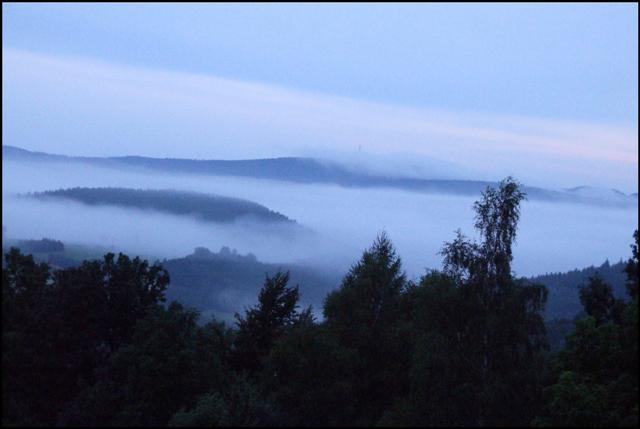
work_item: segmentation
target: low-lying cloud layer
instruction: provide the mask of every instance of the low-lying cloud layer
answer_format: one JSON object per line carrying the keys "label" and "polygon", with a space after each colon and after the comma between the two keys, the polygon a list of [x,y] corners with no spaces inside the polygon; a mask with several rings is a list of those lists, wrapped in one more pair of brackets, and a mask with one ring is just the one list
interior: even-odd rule
{"label": "low-lying cloud layer", "polygon": [[[275,181],[228,177],[161,175],[140,172],[104,170],[81,165],[13,162],[3,161],[3,221],[8,237],[37,239],[47,237],[70,242],[108,246],[151,257],[181,257],[201,245],[215,250],[224,245],[234,247],[241,253],[253,252],[261,261],[284,262],[300,261],[322,267],[345,271],[371,243],[379,231],[386,230],[394,242],[410,276],[417,277],[427,268],[439,268],[442,260],[438,253],[444,241],[452,239],[457,228],[473,237],[473,197],[424,194],[387,189],[349,189],[328,185],[293,184]],[[514,268],[519,276],[566,270],[601,263],[607,258],[613,261],[629,256],[632,231],[637,227],[637,209],[617,209],[567,204],[524,201],[515,255]],[[72,187],[112,186],[151,189],[181,189],[238,197],[253,201],[284,214],[315,232],[298,234],[293,240],[262,224],[205,224],[186,217],[172,216],[146,211],[84,206],[76,203],[43,202],[13,197],[17,193]]]}
{"label": "low-lying cloud layer", "polygon": [[495,180],[511,173],[530,185],[558,188],[585,185],[614,187],[626,192],[637,192],[638,168],[637,128],[613,125],[530,118],[474,112],[450,112],[397,106],[292,90],[274,86],[201,75],[131,67],[78,58],[45,55],[13,49],[3,49],[3,141],[26,149],[77,155],[140,155],[191,158],[249,158],[304,155],[357,160],[363,151],[388,161],[377,164],[382,168],[413,169],[417,164],[421,174]]}

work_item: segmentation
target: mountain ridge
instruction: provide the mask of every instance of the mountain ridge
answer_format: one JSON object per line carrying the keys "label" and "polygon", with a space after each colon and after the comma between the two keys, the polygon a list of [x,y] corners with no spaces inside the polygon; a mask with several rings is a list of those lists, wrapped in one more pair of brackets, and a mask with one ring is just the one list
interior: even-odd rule
{"label": "mountain ridge", "polygon": [[[495,186],[495,182],[479,180],[447,179],[431,179],[382,175],[353,171],[336,163],[303,157],[286,157],[242,160],[208,160],[177,158],[157,158],[131,155],[115,157],[84,157],[50,154],[43,152],[34,152],[14,146],[3,145],[3,158],[30,161],[75,162],[87,163],[108,168],[140,168],[148,170],[174,173],[245,177],[309,184],[313,183],[334,184],[349,188],[390,188],[425,193],[440,193],[473,196],[478,195],[489,186]],[[626,195],[617,190],[609,198],[598,195],[583,195],[579,191],[585,187],[580,186],[559,191],[530,186],[522,186],[528,197],[536,200],[622,207],[637,206],[637,194]]]}

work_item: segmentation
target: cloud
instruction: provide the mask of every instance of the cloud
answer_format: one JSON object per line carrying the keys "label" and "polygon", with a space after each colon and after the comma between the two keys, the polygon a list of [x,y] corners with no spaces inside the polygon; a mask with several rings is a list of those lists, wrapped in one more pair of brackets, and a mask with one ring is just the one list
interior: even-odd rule
{"label": "cloud", "polygon": [[[438,253],[444,241],[451,241],[457,228],[473,238],[473,197],[415,193],[392,189],[376,189],[342,188],[334,185],[300,184],[246,178],[164,174],[146,171],[110,170],[75,164],[27,163],[4,160],[3,165],[3,206],[2,221],[9,238],[53,238],[68,242],[114,246],[129,253],[157,257],[178,257],[191,252],[195,246],[205,246],[215,250],[225,245],[237,248],[240,253],[252,252],[263,262],[302,262],[329,269],[342,275],[371,243],[379,231],[386,230],[396,246],[410,277],[415,278],[424,273],[425,268],[440,268],[442,259]],[[629,257],[633,230],[637,228],[638,208],[611,208],[559,203],[532,201],[523,202],[517,242],[514,251],[514,271],[523,276],[601,264],[607,258],[612,261]],[[280,236],[266,225],[237,225],[205,224],[186,217],[119,208],[83,206],[77,203],[55,202],[15,198],[13,194],[75,186],[100,187],[105,186],[188,190],[242,198],[256,202],[294,219],[314,233]]]}
{"label": "cloud", "polygon": [[91,155],[118,155],[129,154],[197,158],[249,158],[283,156],[316,156],[347,159],[356,158],[363,152],[382,158],[443,161],[437,174],[445,174],[450,167],[460,174],[468,171],[478,178],[497,179],[512,173],[531,185],[563,187],[580,185],[611,186],[627,192],[637,191],[638,169],[637,127],[470,112],[451,112],[378,103],[197,74],[138,68],[83,58],[47,55],[3,47],[3,142],[7,144],[56,153]]}

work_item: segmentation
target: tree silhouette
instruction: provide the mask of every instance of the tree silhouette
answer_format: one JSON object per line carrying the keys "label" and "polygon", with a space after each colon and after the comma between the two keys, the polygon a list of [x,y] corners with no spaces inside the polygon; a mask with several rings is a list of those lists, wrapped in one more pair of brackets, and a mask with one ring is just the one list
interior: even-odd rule
{"label": "tree silhouette", "polygon": [[236,313],[235,317],[238,328],[235,343],[235,364],[238,369],[247,370],[252,373],[258,372],[262,367],[262,360],[269,352],[275,341],[280,337],[302,317],[309,317],[310,309],[302,313],[297,312],[299,293],[298,287],[288,287],[289,271],[276,273],[273,277],[267,276],[258,298],[258,304],[254,307],[247,310],[244,317]]}
{"label": "tree silhouette", "polygon": [[399,319],[399,305],[400,297],[406,286],[406,277],[402,269],[401,261],[387,235],[383,232],[376,239],[371,247],[364,252],[360,260],[353,266],[343,280],[340,288],[327,295],[324,310],[327,325],[342,346],[356,350],[358,365],[355,370],[357,388],[355,402],[363,424],[373,424],[379,419],[384,409],[390,405],[400,388],[401,377],[397,376],[401,367],[405,365],[408,358],[401,350],[402,339],[397,335],[396,326]]}

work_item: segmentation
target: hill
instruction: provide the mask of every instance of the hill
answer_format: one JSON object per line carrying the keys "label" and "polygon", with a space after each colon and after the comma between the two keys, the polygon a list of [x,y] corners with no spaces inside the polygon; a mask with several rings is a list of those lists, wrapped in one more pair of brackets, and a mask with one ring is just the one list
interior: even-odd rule
{"label": "hill", "polygon": [[[494,182],[475,180],[442,180],[435,178],[423,178],[405,177],[400,174],[395,176],[361,172],[338,163],[310,158],[291,157],[264,159],[236,160],[205,160],[144,157],[140,156],[100,157],[83,157],[56,155],[39,152],[34,152],[11,146],[3,146],[3,159],[34,162],[81,163],[113,169],[141,169],[169,173],[247,177],[302,183],[320,183],[335,184],[345,187],[358,187],[362,188],[383,187],[419,192],[434,193],[442,193],[473,196],[478,195],[488,186],[496,186]],[[529,198],[538,200],[624,207],[635,207],[637,203],[637,195],[627,195],[617,192],[604,198],[597,194],[575,191],[581,187],[565,190],[552,190],[528,186],[522,188]]]}
{"label": "hill", "polygon": [[315,310],[320,310],[326,294],[340,283],[342,273],[333,275],[308,266],[293,264],[271,264],[258,261],[252,254],[240,255],[224,247],[216,254],[204,248],[199,248],[192,254],[182,258],[163,260],[162,265],[169,271],[171,283],[167,291],[167,297],[198,309],[206,316],[213,314],[218,318],[231,320],[234,312],[241,312],[244,308],[254,304],[258,292],[264,283],[265,275],[272,275],[281,270],[290,272],[292,285],[299,285],[302,302],[306,305],[312,304]]}
{"label": "hill", "polygon": [[[292,285],[299,285],[302,302],[306,305],[313,305],[314,310],[321,310],[325,295],[340,283],[342,273],[333,274],[308,266],[289,263],[265,263],[260,261],[252,254],[242,255],[225,246],[217,253],[203,247],[196,248],[193,253],[182,258],[166,259],[160,261],[170,274],[170,283],[166,292],[168,300],[176,300],[201,312],[205,321],[213,315],[220,320],[233,321],[234,312],[242,312],[245,307],[255,304],[256,297],[264,282],[265,275],[272,275],[279,271],[290,271]],[[80,265],[83,260],[99,260],[108,252],[117,253],[118,249],[95,246],[85,246],[72,243],[64,243],[48,239],[36,240],[20,240],[10,239],[3,242],[3,254],[7,253],[10,247],[16,247],[26,254],[32,254],[37,261],[47,263],[55,269],[67,268]]]}
{"label": "hill", "polygon": [[204,221],[213,222],[231,222],[242,219],[252,219],[264,222],[275,223],[286,223],[295,224],[295,222],[282,214],[271,210],[259,204],[245,200],[215,195],[173,190],[145,190],[125,188],[72,188],[26,194],[27,197],[39,199],[67,199],[94,206],[112,206],[142,209],[149,209],[170,214],[191,216]]}
{"label": "hill", "polygon": [[626,262],[619,262],[612,265],[607,261],[598,267],[592,266],[582,269],[575,269],[571,271],[563,273],[550,273],[529,278],[532,282],[544,284],[548,289],[548,298],[545,313],[546,320],[561,319],[572,319],[582,311],[582,306],[579,299],[579,286],[587,283],[590,276],[594,276],[597,272],[608,284],[612,285],[614,296],[618,298],[628,298],[625,286],[626,276],[624,272]]}

